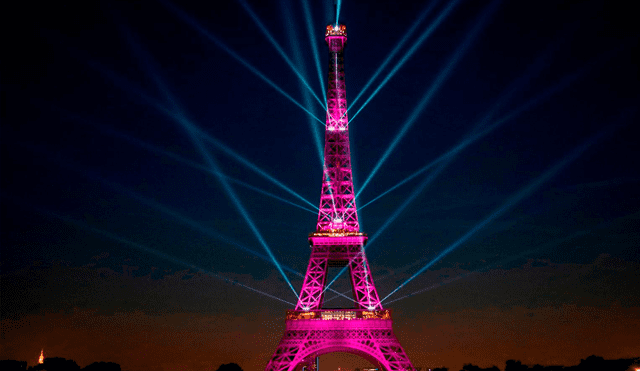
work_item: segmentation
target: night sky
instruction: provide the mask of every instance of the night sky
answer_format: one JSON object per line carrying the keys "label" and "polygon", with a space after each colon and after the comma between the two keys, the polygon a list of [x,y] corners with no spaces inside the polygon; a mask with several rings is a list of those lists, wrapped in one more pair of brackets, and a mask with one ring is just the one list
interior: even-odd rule
{"label": "night sky", "polygon": [[[317,138],[324,144],[324,111],[271,42],[272,37],[321,101],[328,67],[324,28],[336,19],[332,1],[308,1],[312,22],[307,25],[302,1],[155,1],[24,2],[3,5],[3,50],[1,82],[1,317],[0,359],[19,359],[34,365],[42,347],[46,356],[72,358],[82,367],[96,361],[118,362],[126,371],[209,370],[233,361],[247,370],[263,370],[283,334],[285,309],[293,309],[296,298],[265,249],[267,245],[298,292],[309,260],[308,234],[315,230],[322,175]],[[415,366],[460,368],[463,363],[502,367],[508,358],[528,363],[575,365],[591,354],[612,358],[640,357],[640,147],[637,133],[640,29],[632,2],[596,1],[344,1],[339,15],[348,32],[345,63],[352,163],[361,230],[370,236],[367,255],[381,299],[417,273],[422,272],[382,303],[393,311],[395,332]],[[367,367],[365,359],[340,353],[321,356],[321,369]],[[402,46],[359,98],[359,94],[401,40]],[[397,71],[359,113],[364,103],[397,65]],[[326,301],[325,307],[350,307],[348,299]],[[344,292],[351,287],[345,276],[334,287]],[[375,198],[412,176],[383,197]]]}

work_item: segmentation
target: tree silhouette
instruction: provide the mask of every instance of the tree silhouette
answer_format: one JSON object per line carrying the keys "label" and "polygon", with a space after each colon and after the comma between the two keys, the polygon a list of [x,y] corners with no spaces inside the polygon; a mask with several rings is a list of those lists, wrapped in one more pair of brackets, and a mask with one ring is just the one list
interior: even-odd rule
{"label": "tree silhouette", "polygon": [[234,363],[230,363],[228,364],[224,364],[220,366],[217,370],[218,371],[243,371],[241,367],[238,364]]}
{"label": "tree silhouette", "polygon": [[580,361],[579,367],[583,370],[599,370],[608,369],[605,364],[607,363],[604,359],[604,358],[593,355],[591,355],[585,359]]}
{"label": "tree silhouette", "polygon": [[9,360],[1,360],[0,363],[0,370],[5,371],[26,371],[27,369],[27,362],[23,361]]}
{"label": "tree silhouette", "polygon": [[509,359],[506,363],[505,371],[525,371],[529,369],[526,365],[522,365],[520,361],[510,360]]}
{"label": "tree silhouette", "polygon": [[497,366],[494,366],[490,368],[481,368],[478,366],[471,364],[465,364],[462,369],[461,371],[500,371]]}
{"label": "tree silhouette", "polygon": [[33,367],[29,370],[38,371],[80,371],[80,368],[75,361],[57,357],[53,357],[49,358],[45,358],[43,363]]}
{"label": "tree silhouette", "polygon": [[95,362],[83,368],[82,371],[121,371],[121,367],[119,364],[111,362]]}

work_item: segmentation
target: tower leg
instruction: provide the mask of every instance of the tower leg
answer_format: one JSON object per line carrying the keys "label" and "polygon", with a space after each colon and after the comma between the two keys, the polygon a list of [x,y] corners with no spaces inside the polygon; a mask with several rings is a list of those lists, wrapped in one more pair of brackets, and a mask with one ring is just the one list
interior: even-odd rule
{"label": "tower leg", "polygon": [[317,249],[315,249],[311,256],[297,305],[296,306],[296,310],[302,310],[317,309],[322,306],[328,264],[328,260],[326,256],[318,256]]}
{"label": "tower leg", "polygon": [[351,260],[350,265],[350,271],[352,284],[354,295],[354,299],[360,308],[372,310],[381,310],[382,308],[368,265],[366,257],[361,247],[360,246],[361,251],[356,254]]}

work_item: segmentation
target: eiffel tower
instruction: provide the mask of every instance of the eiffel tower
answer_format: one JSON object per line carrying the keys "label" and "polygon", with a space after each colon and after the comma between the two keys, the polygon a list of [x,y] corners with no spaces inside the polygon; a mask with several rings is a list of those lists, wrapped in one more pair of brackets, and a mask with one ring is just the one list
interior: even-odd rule
{"label": "eiffel tower", "polygon": [[[266,371],[317,370],[317,356],[333,352],[345,352],[358,355],[385,371],[414,371],[415,369],[394,334],[390,310],[383,309],[368,266],[364,248],[368,235],[359,231],[359,227],[351,169],[343,52],[347,38],[346,27],[342,25],[330,25],[326,27],[325,40],[329,48],[329,62],[323,179],[317,228],[309,237],[311,256],[297,305],[286,313],[285,332],[275,352],[266,367]],[[348,267],[350,275],[355,308],[345,309],[323,309],[328,267]]]}

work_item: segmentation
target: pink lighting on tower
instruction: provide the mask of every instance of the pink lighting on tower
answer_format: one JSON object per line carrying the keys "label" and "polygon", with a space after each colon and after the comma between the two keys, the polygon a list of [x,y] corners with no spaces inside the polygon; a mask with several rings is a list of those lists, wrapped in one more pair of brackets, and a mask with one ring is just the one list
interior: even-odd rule
{"label": "pink lighting on tower", "polygon": [[323,180],[318,221],[317,231],[341,231],[358,232],[359,228],[357,216],[350,158],[347,109],[345,82],[344,61],[343,54],[347,39],[346,29],[345,25],[327,25],[325,39],[329,49],[329,61],[326,122]]}
{"label": "pink lighting on tower", "polygon": [[[344,65],[344,50],[347,39],[346,27],[342,25],[330,25],[326,27],[325,40],[329,49],[329,61],[323,177],[317,228],[308,238],[312,253],[295,310],[288,310],[286,314],[285,332],[265,371],[316,370],[318,356],[334,352],[345,352],[361,356],[382,370],[391,371],[411,371],[415,370],[393,331],[391,311],[383,309],[370,272],[364,249],[368,237],[359,228],[351,168]],[[349,267],[355,308],[323,309],[328,267]]]}

